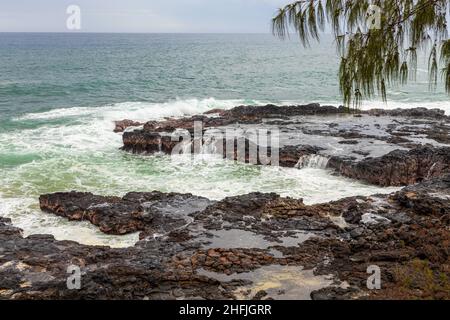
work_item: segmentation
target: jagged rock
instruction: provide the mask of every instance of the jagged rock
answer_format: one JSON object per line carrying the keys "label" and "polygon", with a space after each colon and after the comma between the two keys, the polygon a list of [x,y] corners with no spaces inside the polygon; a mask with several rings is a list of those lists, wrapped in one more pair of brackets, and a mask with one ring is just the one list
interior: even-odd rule
{"label": "jagged rock", "polygon": [[385,186],[401,186],[413,184],[428,179],[441,176],[450,172],[450,147],[435,148],[427,146],[416,148],[408,151],[400,150],[394,151],[384,156],[372,159],[368,159],[357,162],[349,161],[344,158],[334,157],[328,162],[328,167],[334,169],[341,174],[350,178],[366,181],[370,183]]}
{"label": "jagged rock", "polygon": [[[210,149],[213,149],[215,154],[221,154],[225,159],[260,165],[279,165],[285,167],[293,167],[297,164],[300,157],[307,155],[316,154],[320,147],[304,146],[288,146],[280,148],[264,147],[258,145],[248,139],[243,138],[229,139],[219,137],[214,142],[207,142]],[[158,133],[149,133],[142,131],[135,131],[133,132],[125,132],[123,136],[124,145],[121,149],[135,153],[154,154],[160,152],[166,154],[178,154],[187,152],[193,155],[201,153],[201,148],[196,146],[193,138],[187,142],[180,138]],[[201,142],[202,146],[206,141],[204,139]],[[272,159],[272,155],[278,155]]]}
{"label": "jagged rock", "polygon": [[[175,299],[180,296],[191,297],[201,297],[205,299],[232,299],[232,288],[225,291],[218,288],[222,285],[218,281],[194,274],[192,270],[174,269],[171,258],[183,249],[162,240],[158,242],[146,242],[136,247],[124,249],[113,249],[106,247],[87,246],[68,241],[56,241],[53,237],[45,236],[31,236],[24,239],[20,234],[20,230],[11,226],[9,220],[1,219],[0,224],[0,246],[2,254],[0,258],[0,299],[141,299]],[[69,266],[79,267],[81,271],[80,289],[68,289]],[[228,288],[231,284],[223,284],[224,288]]]}
{"label": "jagged rock", "polygon": [[216,115],[222,116],[224,115],[226,111],[222,109],[216,108],[205,112],[204,113],[205,115],[218,114]]}
{"label": "jagged rock", "polygon": [[279,165],[282,167],[294,167],[299,164],[299,160],[303,157],[314,155],[318,154],[321,149],[323,148],[307,145],[299,145],[295,146],[285,146],[279,149]]}
{"label": "jagged rock", "polygon": [[374,109],[364,112],[370,115],[379,116],[403,117],[425,118],[438,119],[447,119],[449,118],[445,115],[445,111],[440,109],[415,108],[406,109],[402,108],[395,109]]}
{"label": "jagged rock", "polygon": [[[75,221],[87,220],[105,233],[117,235],[141,231],[141,240],[132,247],[120,249],[83,245],[70,241],[57,241],[52,235],[34,235],[23,237],[21,230],[11,225],[11,221],[0,217],[0,299],[178,299],[182,298],[227,299],[237,298],[236,292],[264,279],[244,277],[258,275],[258,271],[270,265],[276,277],[278,271],[289,284],[278,291],[289,290],[298,278],[298,274],[290,275],[281,266],[293,266],[297,270],[314,270],[314,276],[331,275],[335,282],[311,294],[312,299],[415,299],[420,298],[449,299],[450,197],[449,148],[441,145],[447,143],[449,128],[445,122],[448,118],[441,111],[421,109],[361,112],[360,117],[345,116],[346,109],[313,105],[281,107],[270,105],[261,107],[243,106],[224,111],[214,110],[218,117],[199,116],[146,123],[143,129],[123,133],[124,150],[142,153],[172,153],[179,140],[172,141],[171,133],[183,128],[192,140],[194,119],[201,120],[206,128],[248,125],[271,129],[276,125],[283,134],[278,150],[269,148],[268,154],[279,150],[280,158],[279,165],[289,167],[304,167],[308,157],[331,158],[327,166],[346,176],[381,185],[410,185],[394,194],[347,198],[323,204],[305,205],[302,200],[282,197],[276,194],[253,193],[214,201],[187,194],[153,192],[149,193],[131,192],[122,197],[110,197],[78,192],[62,193],[40,196],[41,210]],[[366,286],[368,266],[381,267],[382,290],[370,291]],[[66,284],[69,265],[79,266],[82,273],[81,290],[69,290]],[[238,157],[236,140],[232,141],[231,159],[249,161],[249,150],[261,148],[246,138],[242,160]],[[276,298],[270,292],[258,290],[252,297]],[[216,147],[226,145],[227,141],[218,139]],[[351,139],[351,143],[340,144],[344,139]]]}
{"label": "jagged rock", "polygon": [[[391,195],[380,195],[369,197],[353,197],[325,204],[307,206],[300,200],[281,197],[275,194],[254,193],[213,202],[197,198],[193,202],[202,201],[202,208],[193,208],[190,195],[151,193],[130,193],[122,198],[97,196],[85,193],[56,194],[42,197],[42,203],[59,215],[79,217],[80,212],[105,201],[110,204],[110,212],[124,215],[118,223],[128,225],[123,219],[131,221],[135,218],[127,208],[146,207],[153,215],[152,225],[158,216],[180,214],[192,218],[180,228],[169,229],[166,236],[138,242],[134,247],[119,249],[81,245],[70,241],[56,241],[52,236],[36,235],[23,238],[20,229],[11,226],[9,219],[0,219],[0,299],[168,299],[198,297],[208,299],[235,299],[237,290],[253,283],[238,277],[240,273],[249,274],[267,266],[276,266],[272,272],[280,271],[287,282],[289,278],[281,266],[292,266],[309,270],[314,269],[316,275],[333,275],[336,284],[312,293],[313,299],[378,299],[385,298],[408,299],[425,298],[446,299],[450,297],[449,282],[449,206],[450,174],[402,189]],[[213,239],[226,230],[237,230],[244,235],[250,234],[254,237],[264,237],[264,248],[254,239],[249,248],[234,247],[235,238],[221,247],[206,246],[208,233]],[[382,272],[382,289],[373,291],[366,289],[367,269],[371,265],[378,265]],[[66,285],[67,269],[71,265],[80,266],[82,273],[81,290],[69,290]],[[302,230],[313,235],[300,242],[286,242],[286,237],[291,237]],[[348,225],[338,227],[334,221],[341,215]],[[116,224],[115,218],[106,215],[108,223]],[[157,224],[167,224],[163,218]],[[265,298],[277,298],[268,294]]]}
{"label": "jagged rock", "polygon": [[194,127],[195,122],[201,122],[203,128],[218,127],[225,126],[229,124],[238,122],[239,120],[234,118],[216,117],[211,118],[203,115],[198,115],[187,118],[173,119],[169,119],[160,122],[156,121],[152,121],[145,123],[143,131],[148,132],[160,132],[171,133],[177,129],[183,129],[193,133]]}
{"label": "jagged rock", "polygon": [[131,127],[135,127],[143,125],[143,123],[127,119],[119,121],[115,121],[115,127],[114,132],[118,133],[123,132],[128,128]]}
{"label": "jagged rock", "polygon": [[177,140],[174,140],[170,137],[172,136],[162,135],[158,133],[153,133],[142,131],[132,131],[123,133],[123,139],[124,145],[121,150],[129,151],[135,153],[141,153],[152,154],[160,152],[170,154],[177,144],[181,143]]}
{"label": "jagged rock", "polygon": [[[211,117],[204,115],[161,121],[151,121],[145,124],[144,129],[123,133],[123,150],[138,153],[152,154],[160,152],[166,154],[212,152],[221,154],[226,159],[261,165],[277,165],[285,167],[296,167],[315,166],[333,169],[344,176],[383,186],[401,186],[415,183],[448,172],[448,148],[444,145],[450,143],[450,127],[446,122],[449,118],[440,110],[431,110],[423,108],[386,110],[375,109],[361,112],[361,117],[357,118],[347,116],[345,108],[312,104],[296,106],[240,106],[230,110],[214,111],[219,117]],[[276,146],[271,143],[266,147],[245,136],[246,129],[279,130],[279,140]],[[207,130],[212,135],[194,139],[194,121],[200,122],[199,133],[203,133]],[[223,134],[229,129],[245,134],[231,139]],[[244,145],[242,152],[238,154],[238,144]],[[272,155],[278,155],[278,161],[271,161]],[[250,152],[256,149],[256,155]],[[328,121],[322,123],[322,118]]]}
{"label": "jagged rock", "polygon": [[392,199],[399,203],[403,207],[408,209],[420,215],[437,215],[447,226],[450,222],[450,175],[444,175],[440,180],[429,180],[424,182],[419,185],[411,186],[403,189],[392,196]]}
{"label": "jagged rock", "polygon": [[233,117],[241,120],[249,120],[265,118],[286,117],[313,115],[326,115],[343,113],[347,112],[345,108],[341,106],[342,107],[337,108],[333,106],[321,106],[320,104],[312,103],[314,104],[290,106],[278,106],[270,104],[265,106],[240,106],[224,112],[224,116]]}
{"label": "jagged rock", "polygon": [[207,199],[187,194],[164,194],[159,192],[145,193],[128,193],[123,198],[98,196],[90,193],[69,192],[71,193],[59,193],[43,195],[39,198],[41,210],[48,212],[73,220],[87,220],[98,227],[103,233],[120,235],[134,232],[143,231],[146,233],[167,232],[181,226],[186,223],[186,217],[174,214],[169,216],[167,213],[181,207],[189,213],[204,209],[210,202]]}

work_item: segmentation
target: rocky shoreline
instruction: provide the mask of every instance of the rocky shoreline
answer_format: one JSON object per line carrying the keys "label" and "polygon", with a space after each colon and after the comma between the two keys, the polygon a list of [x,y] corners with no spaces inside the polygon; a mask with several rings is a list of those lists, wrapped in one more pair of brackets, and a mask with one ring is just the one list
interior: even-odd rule
{"label": "rocky shoreline", "polygon": [[[415,109],[401,110],[369,110],[356,116],[347,114],[343,108],[312,104],[304,106],[243,106],[228,110],[216,110],[194,117],[143,123],[127,120],[116,123],[115,132],[123,132],[124,151],[149,154],[164,153],[171,154],[179,140],[173,141],[173,134],[181,130],[188,132],[185,150],[194,151],[194,121],[202,121],[203,130],[244,129],[278,130],[280,141],[276,147],[264,145],[244,135],[245,153],[238,155],[236,140],[231,143],[225,138],[213,141],[215,147],[201,150],[216,153],[219,146],[232,146],[231,159],[249,162],[251,149],[279,153],[279,165],[297,170],[309,166],[316,166],[350,178],[382,186],[404,186],[401,190],[392,194],[352,197],[324,204],[305,205],[301,199],[283,198],[276,194],[252,193],[216,201],[189,194],[153,192],[149,193],[131,192],[122,197],[95,195],[91,193],[64,192],[40,196],[41,210],[72,221],[88,221],[104,233],[118,236],[138,232],[140,240],[135,246],[121,249],[84,245],[69,241],[56,241],[52,235],[32,235],[27,237],[7,219],[0,218],[0,299],[335,299],[450,299],[450,119],[440,110]],[[67,288],[67,269],[72,264],[81,269],[81,289],[72,291]],[[381,290],[370,290],[367,285],[371,265],[381,270]],[[264,164],[258,157],[253,164]]]}
{"label": "rocky shoreline", "polygon": [[[135,153],[148,154],[163,153],[167,154],[180,153],[175,149],[182,141],[187,147],[189,153],[195,153],[194,122],[202,123],[202,130],[210,129],[214,135],[221,130],[212,142],[203,137],[201,144],[208,145],[210,150],[220,149],[223,157],[249,163],[249,152],[251,148],[258,150],[263,147],[250,137],[245,135],[247,130],[279,131],[279,142],[276,148],[268,146],[267,155],[269,156],[276,151],[279,155],[279,165],[285,167],[299,167],[311,165],[311,157],[317,166],[317,160],[322,160],[320,166],[331,169],[344,176],[382,186],[404,186],[412,184],[450,172],[450,119],[441,110],[415,109],[381,110],[369,110],[357,115],[348,115],[343,108],[312,104],[303,106],[289,106],[281,107],[269,105],[263,107],[243,106],[228,110],[214,110],[206,115],[177,119],[167,119],[161,122],[150,121],[144,124],[142,129],[126,131],[123,135],[123,150]],[[242,134],[234,139],[223,135],[226,130],[241,130]],[[240,138],[245,145],[245,153],[240,158],[236,149]],[[256,158],[252,163],[261,164],[261,158]],[[231,143],[231,151],[225,147]]]}

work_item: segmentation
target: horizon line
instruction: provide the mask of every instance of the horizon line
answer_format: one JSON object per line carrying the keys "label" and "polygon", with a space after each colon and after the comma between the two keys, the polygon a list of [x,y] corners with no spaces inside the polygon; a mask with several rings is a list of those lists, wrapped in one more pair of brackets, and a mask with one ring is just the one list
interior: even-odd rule
{"label": "horizon line", "polygon": [[44,33],[67,34],[268,34],[272,35],[272,32],[145,32],[123,31],[0,31],[0,33]]}
{"label": "horizon line", "polygon": [[[191,35],[197,34],[198,35],[270,35],[278,37],[271,32],[147,32],[113,31],[53,31],[0,31],[0,34],[143,34],[141,35],[150,34],[154,34]],[[323,35],[330,35],[332,34],[324,31]],[[296,33],[290,33],[291,36],[296,36]]]}

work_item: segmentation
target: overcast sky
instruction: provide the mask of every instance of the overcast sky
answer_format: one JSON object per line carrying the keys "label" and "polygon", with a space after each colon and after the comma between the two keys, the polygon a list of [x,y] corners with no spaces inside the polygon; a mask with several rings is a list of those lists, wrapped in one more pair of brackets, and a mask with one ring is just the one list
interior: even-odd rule
{"label": "overcast sky", "polygon": [[70,0],[0,0],[0,32],[64,32],[69,31],[66,27],[66,21],[68,17],[66,10],[69,5],[78,5],[81,10],[81,32],[162,32],[251,33],[270,33],[270,21],[278,8],[289,2],[289,0]]}

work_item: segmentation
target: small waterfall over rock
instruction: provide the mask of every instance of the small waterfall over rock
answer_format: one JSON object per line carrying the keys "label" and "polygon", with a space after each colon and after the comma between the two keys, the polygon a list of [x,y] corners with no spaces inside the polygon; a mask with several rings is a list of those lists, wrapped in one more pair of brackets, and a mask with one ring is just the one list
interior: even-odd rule
{"label": "small waterfall over rock", "polygon": [[182,150],[182,154],[187,155],[192,153],[192,149],[193,143],[191,140],[190,142],[189,142],[184,143],[183,141]]}
{"label": "small waterfall over rock", "polygon": [[218,150],[217,145],[218,141],[214,138],[216,137],[207,137],[209,138],[205,138],[200,150],[200,153],[203,154],[215,154],[219,153]]}
{"label": "small waterfall over rock", "polygon": [[158,152],[161,153],[162,151],[162,139],[160,136],[158,139]]}
{"label": "small waterfall over rock", "polygon": [[222,152],[220,151],[218,147],[218,143],[222,143],[223,142],[217,140],[213,137],[209,138],[206,138],[202,141],[199,150],[197,146],[197,151],[194,150],[194,145],[193,147],[194,142],[192,140],[189,142],[184,143],[182,149],[182,153],[186,155],[187,154],[197,153],[202,155],[213,154],[218,154]]}
{"label": "small waterfall over rock", "polygon": [[436,162],[434,163],[433,164],[428,171],[427,175],[427,179],[430,179],[432,177],[433,171],[435,168],[437,164]]}
{"label": "small waterfall over rock", "polygon": [[312,154],[314,155],[306,155],[301,157],[295,167],[300,169],[305,168],[309,168],[326,169],[327,166],[330,159],[328,157]]}

